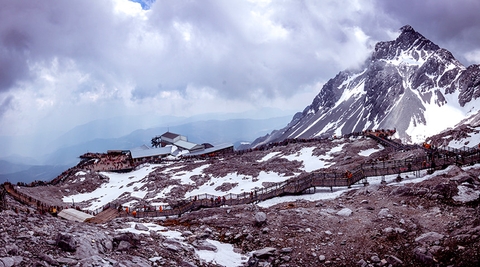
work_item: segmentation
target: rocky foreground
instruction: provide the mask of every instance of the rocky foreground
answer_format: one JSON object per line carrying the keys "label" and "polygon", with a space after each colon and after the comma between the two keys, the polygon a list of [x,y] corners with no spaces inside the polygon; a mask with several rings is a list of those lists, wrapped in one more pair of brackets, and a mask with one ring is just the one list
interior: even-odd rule
{"label": "rocky foreground", "polygon": [[[234,264],[248,266],[480,266],[480,211],[479,206],[480,170],[473,167],[466,171],[454,166],[432,175],[429,179],[414,183],[417,178],[404,176],[402,182],[393,181],[387,184],[356,187],[335,199],[311,201],[301,200],[264,207],[252,205],[206,209],[188,213],[179,218],[152,218],[148,219],[118,218],[104,225],[72,222],[46,215],[33,214],[33,210],[19,204],[7,197],[8,210],[0,212],[0,267],[7,266],[235,266]],[[231,244],[233,254],[239,257],[226,263],[219,256],[211,261],[205,259],[204,253],[223,253],[223,244]]]}

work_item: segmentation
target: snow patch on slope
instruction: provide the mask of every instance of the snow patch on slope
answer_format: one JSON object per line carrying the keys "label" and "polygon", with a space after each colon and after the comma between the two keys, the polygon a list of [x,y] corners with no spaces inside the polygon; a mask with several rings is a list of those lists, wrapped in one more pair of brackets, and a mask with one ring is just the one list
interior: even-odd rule
{"label": "snow patch on slope", "polygon": [[480,143],[480,133],[469,133],[467,137],[460,140],[453,140],[449,142],[448,146],[453,148],[460,149],[464,147],[468,147],[470,148],[477,147]]}
{"label": "snow patch on slope", "polygon": [[234,248],[231,244],[218,242],[218,241],[209,239],[205,240],[216,247],[217,251],[199,250],[188,243],[179,231],[169,230],[162,226],[152,223],[141,223],[149,230],[137,230],[135,227],[137,223],[135,222],[126,222],[127,227],[121,229],[117,229],[116,231],[122,233],[128,232],[136,234],[150,235],[150,231],[153,231],[169,239],[171,239],[185,247],[188,248],[194,249],[197,255],[206,262],[218,264],[218,265],[228,267],[237,267],[243,265],[247,258],[246,256],[235,252]]}
{"label": "snow patch on slope", "polygon": [[63,202],[67,203],[71,203],[72,199],[77,202],[87,201],[95,199],[97,200],[93,202],[87,207],[84,209],[93,211],[120,197],[123,193],[129,193],[136,197],[143,198],[147,192],[143,191],[137,191],[146,184],[142,180],[157,167],[161,165],[151,165],[145,165],[137,170],[127,173],[101,172],[100,174],[109,178],[108,182],[103,184],[94,191],[87,193],[81,193],[63,197]]}
{"label": "snow patch on slope", "polygon": [[468,186],[460,185],[459,185],[457,186],[458,190],[458,195],[452,197],[453,200],[464,203],[470,202],[475,200],[479,198],[479,192],[470,188]]}
{"label": "snow patch on slope", "polygon": [[372,148],[365,150],[359,151],[358,155],[359,154],[361,156],[367,157],[376,152],[383,150],[385,148],[381,145],[378,145],[378,148]]}

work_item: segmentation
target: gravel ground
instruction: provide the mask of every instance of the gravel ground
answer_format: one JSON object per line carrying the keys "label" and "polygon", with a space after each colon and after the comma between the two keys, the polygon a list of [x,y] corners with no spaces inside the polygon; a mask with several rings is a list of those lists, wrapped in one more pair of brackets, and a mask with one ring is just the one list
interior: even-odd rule
{"label": "gravel ground", "polygon": [[[480,266],[480,210],[478,206],[480,190],[480,167],[473,166],[469,168],[450,167],[446,170],[435,173],[427,180],[416,182],[416,177],[405,177],[401,183],[377,184],[355,187],[334,199],[313,201],[301,200],[280,203],[269,207],[262,207],[254,204],[206,209],[188,213],[178,218],[154,218],[146,219],[120,218],[104,225],[71,222],[46,215],[31,214],[35,211],[8,198],[8,210],[1,212],[0,266],[52,266],[58,265],[81,266],[223,266],[200,259],[195,250],[215,250],[214,240],[233,245],[235,252],[244,255],[243,265],[250,266]],[[271,152],[291,154],[310,144],[291,144],[285,147],[275,147],[267,151],[255,151],[211,162],[205,173],[220,176],[233,170],[252,175],[263,170],[275,170],[283,173],[302,172],[299,162],[273,159],[260,164],[253,165]],[[331,167],[336,170],[385,157],[399,159],[414,155],[421,155],[422,151],[409,151],[402,153],[393,153],[387,149],[372,154],[367,158],[358,156],[359,151],[379,147],[370,139],[363,138],[356,140],[336,140],[331,143],[318,143],[314,152],[320,155],[341,142],[345,143],[340,151],[330,160],[334,163]],[[90,192],[104,182],[105,177],[91,172],[85,181],[73,183],[76,177],[70,177],[63,183],[56,186],[46,186],[20,189],[26,193],[46,201],[59,201],[65,195],[75,192]],[[157,181],[156,189],[177,183],[179,190],[173,191],[179,199],[195,186],[184,188],[173,179],[160,179],[160,169],[147,178]],[[130,223],[163,227],[161,232],[152,231],[148,234],[120,234],[117,230],[126,228]],[[178,171],[192,170],[204,163],[179,162],[174,165]],[[70,252],[60,245],[67,234],[73,237],[75,252]],[[174,231],[183,234],[181,239],[163,236],[158,233]],[[197,176],[196,186],[208,182]]]}

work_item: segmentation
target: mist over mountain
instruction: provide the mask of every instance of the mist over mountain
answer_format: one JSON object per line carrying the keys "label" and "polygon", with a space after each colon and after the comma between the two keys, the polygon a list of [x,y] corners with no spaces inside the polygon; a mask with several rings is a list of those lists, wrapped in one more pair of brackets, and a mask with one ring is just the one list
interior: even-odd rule
{"label": "mist over mountain", "polygon": [[377,43],[371,56],[365,63],[363,69],[355,71],[347,70],[340,72],[326,83],[310,105],[295,115],[287,126],[258,139],[251,145],[256,146],[265,143],[279,141],[290,138],[309,138],[339,135],[371,129],[397,129],[398,137],[405,142],[422,142],[426,138],[455,125],[464,119],[479,112],[475,102],[480,95],[480,65],[463,66],[449,51],[440,47],[407,25],[401,28],[401,32],[396,40]]}
{"label": "mist over mountain", "polygon": [[140,146],[144,144],[150,146],[152,137],[162,134],[167,131],[178,133],[188,137],[189,141],[196,143],[209,143],[213,144],[228,143],[234,143],[238,141],[251,141],[258,137],[267,133],[285,124],[290,118],[289,116],[261,120],[243,119],[198,121],[169,127],[165,126],[136,130],[127,135],[116,138],[99,138],[87,141],[76,145],[63,147],[49,154],[44,155],[45,160],[45,164],[50,165],[54,164],[73,165],[78,163],[78,156],[87,152],[105,152],[110,149],[130,149]]}
{"label": "mist over mountain", "polygon": [[[48,149],[39,149],[38,158],[42,161],[36,161],[32,159],[18,156],[6,157],[0,161],[0,182],[9,181],[18,182],[16,181],[30,182],[36,180],[48,180],[52,179],[66,169],[77,164],[79,160],[79,156],[87,152],[105,152],[110,149],[131,149],[144,144],[150,146],[152,137],[162,134],[167,131],[175,132],[187,136],[191,142],[216,144],[227,143],[233,143],[236,147],[242,142],[250,142],[258,137],[266,134],[277,128],[281,127],[290,120],[290,116],[260,119],[230,119],[222,120],[218,119],[200,120],[205,116],[197,116],[190,118],[172,118],[166,125],[144,129],[138,129],[123,135],[119,135],[127,130],[119,130],[120,118],[95,121],[76,127],[53,141]],[[210,115],[209,117],[226,118],[228,114],[214,116]]]}
{"label": "mist over mountain", "polygon": [[35,181],[48,181],[55,177],[59,175],[65,170],[71,166],[63,165],[34,165],[32,166],[28,166],[28,168],[17,172],[0,174],[0,183],[9,182],[15,183],[20,182],[29,183]]}

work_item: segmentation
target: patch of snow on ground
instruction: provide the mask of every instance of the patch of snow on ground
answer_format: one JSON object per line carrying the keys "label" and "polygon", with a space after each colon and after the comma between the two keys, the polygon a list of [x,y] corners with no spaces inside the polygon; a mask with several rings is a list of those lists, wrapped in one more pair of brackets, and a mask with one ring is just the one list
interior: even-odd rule
{"label": "patch of snow on ground", "polygon": [[180,183],[183,184],[195,184],[194,181],[191,180],[190,177],[196,175],[200,175],[202,174],[204,169],[210,166],[210,164],[208,164],[198,167],[191,171],[184,171],[176,173],[175,176],[171,177],[171,179],[180,179]]}
{"label": "patch of snow on ground", "polygon": [[299,151],[295,154],[284,156],[283,157],[290,161],[298,160],[297,161],[303,162],[303,171],[310,172],[319,169],[329,167],[334,163],[324,161],[333,158],[329,154],[338,147],[332,148],[332,151],[327,152],[325,156],[316,156],[312,155],[313,150],[317,147],[304,147]]}
{"label": "patch of snow on ground", "polygon": [[185,166],[174,166],[172,167],[166,168],[164,171],[163,169],[163,173],[166,173],[171,172],[177,169],[183,168]]}
{"label": "patch of snow on ground", "polygon": [[279,152],[272,152],[268,154],[261,159],[259,160],[256,161],[258,162],[265,162],[274,157],[278,155],[279,154],[281,153]]}
{"label": "patch of snow on ground", "polygon": [[129,207],[138,202],[138,200],[133,200],[122,204],[123,207]]}
{"label": "patch of snow on ground", "polygon": [[63,202],[70,203],[73,198],[75,202],[80,202],[98,199],[89,206],[84,209],[93,211],[118,198],[125,193],[141,194],[145,191],[134,193],[135,192],[134,188],[141,188],[145,183],[140,181],[143,179],[159,165],[146,165],[134,171],[126,173],[105,172],[101,172],[101,174],[108,177],[109,181],[103,184],[94,191],[87,193],[81,193],[63,197]]}
{"label": "patch of snow on ground", "polygon": [[[206,241],[214,245],[218,249],[215,251],[199,250],[195,249],[196,254],[203,260],[210,263],[215,263],[222,266],[229,267],[236,267],[243,266],[247,259],[244,255],[235,252],[234,248],[231,244],[225,243],[220,242],[215,240],[207,239]],[[150,231],[155,231],[160,234],[168,238],[177,240],[183,245],[187,247],[192,247],[190,244],[186,243],[184,238],[179,231],[169,230],[167,232],[167,228],[153,223],[141,223],[148,228],[148,231],[144,231],[135,229],[136,222],[127,222],[129,227],[115,230],[118,232],[123,233],[128,232],[136,234],[141,234],[150,235]]]}
{"label": "patch of snow on ground", "polygon": [[448,145],[448,146],[453,148],[460,149],[464,147],[470,147],[468,148],[477,147],[480,143],[480,133],[477,134],[473,133],[468,133],[469,136],[461,140],[451,140]]}
{"label": "patch of snow on ground", "polygon": [[173,188],[177,186],[178,185],[170,185],[166,187],[162,190],[162,191],[158,193],[153,197],[149,199],[146,199],[146,201],[151,201],[158,198],[159,199],[166,198],[166,194],[170,193],[170,192]]}
{"label": "patch of snow on ground", "polygon": [[242,266],[246,261],[246,257],[245,257],[238,253],[234,252],[232,244],[222,243],[215,240],[207,239],[208,242],[214,245],[218,249],[216,252],[212,251],[202,250],[195,250],[199,257],[207,262],[211,263],[215,263],[221,266],[230,267],[237,267]]}
{"label": "patch of snow on ground", "polygon": [[367,157],[376,152],[379,151],[383,150],[383,145],[382,148],[379,144],[378,148],[372,148],[365,150],[360,151],[358,154],[361,156]]}
{"label": "patch of snow on ground", "polygon": [[115,230],[122,233],[128,232],[136,234],[141,234],[150,235],[150,231],[155,231],[164,236],[170,238],[174,239],[183,240],[184,238],[182,237],[180,232],[172,230],[168,230],[164,227],[153,223],[141,223],[148,228],[148,231],[144,231],[135,229],[136,222],[127,222],[128,225],[129,223],[129,227]]}
{"label": "patch of snow on ground", "polygon": [[472,201],[473,201],[479,198],[479,191],[476,191],[466,186],[462,185],[459,185],[457,186],[458,190],[458,195],[453,197],[453,200],[460,202],[465,203]]}
{"label": "patch of snow on ground", "polygon": [[78,171],[75,175],[75,176],[86,175],[87,173],[83,171]]}
{"label": "patch of snow on ground", "polygon": [[143,199],[146,195],[148,192],[148,190],[143,190],[145,191],[135,191],[130,194],[131,196],[136,198]]}
{"label": "patch of snow on ground", "polygon": [[[239,175],[237,172],[228,174],[226,176],[217,178],[213,178],[201,186],[199,188],[186,193],[185,198],[192,196],[205,194],[209,194],[219,196],[223,196],[231,193],[234,194],[239,194],[252,191],[256,188],[263,188],[262,183],[267,182],[282,182],[292,177],[290,176],[282,176],[277,173],[273,172],[267,172],[261,171],[258,177],[254,178],[251,176],[243,175]],[[239,185],[225,192],[220,191],[216,191],[215,188],[227,182],[230,183],[237,183]]]}

